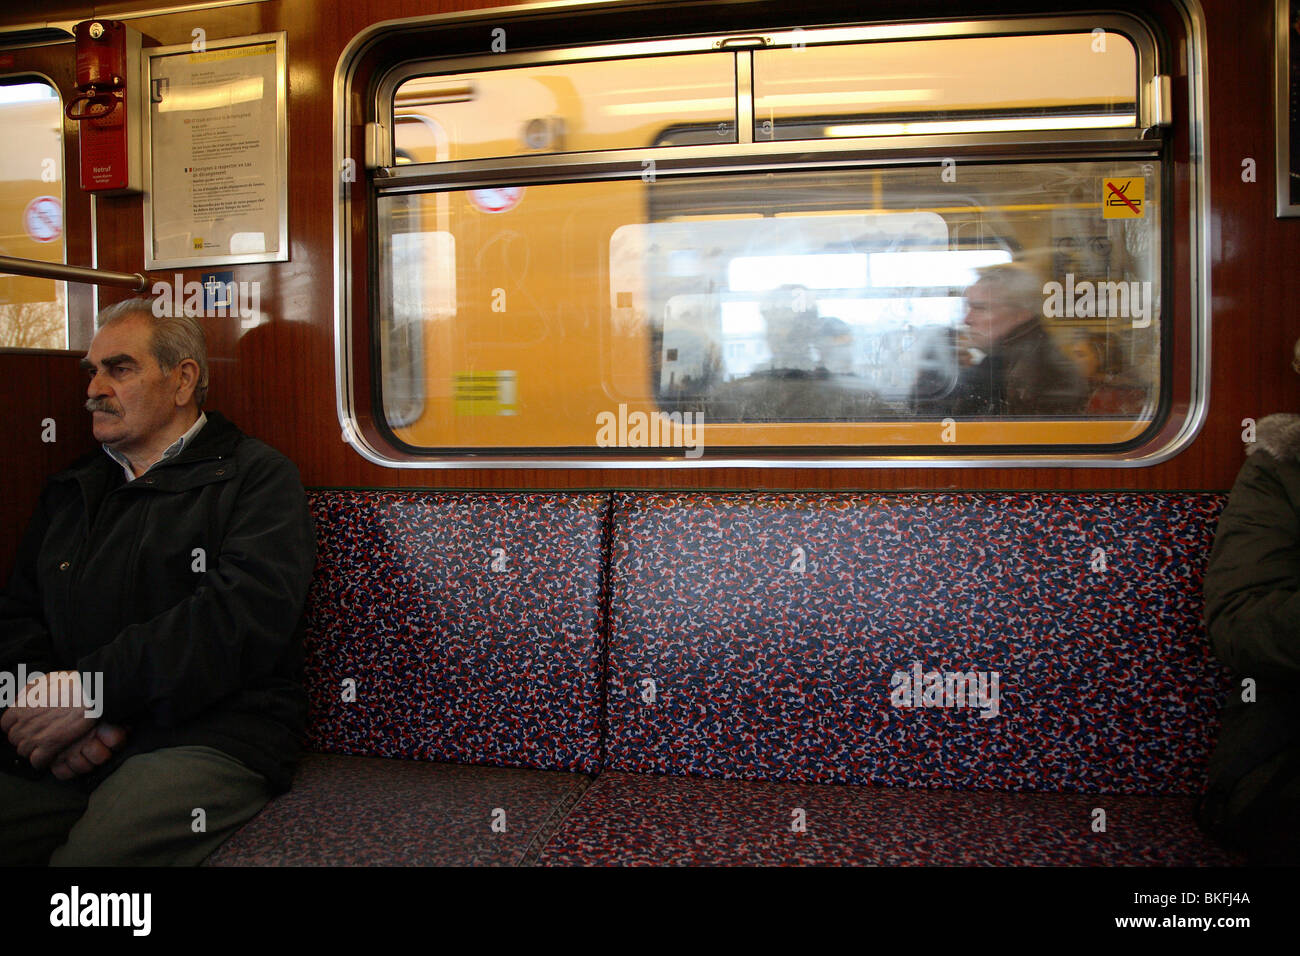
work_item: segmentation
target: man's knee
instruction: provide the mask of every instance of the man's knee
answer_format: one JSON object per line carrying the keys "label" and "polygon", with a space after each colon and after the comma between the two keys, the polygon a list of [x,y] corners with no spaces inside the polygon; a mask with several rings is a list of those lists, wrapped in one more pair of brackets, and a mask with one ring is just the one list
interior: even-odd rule
{"label": "man's knee", "polygon": [[1246,854],[1250,864],[1300,864],[1300,753],[1288,752],[1280,755],[1245,776],[1227,802],[1222,837],[1224,843]]}
{"label": "man's knee", "polygon": [[75,786],[63,783],[47,775],[36,779],[0,771],[0,865],[43,865],[47,863],[53,850],[65,841],[68,833],[85,811],[88,795]]}
{"label": "man's knee", "polygon": [[71,830],[67,842],[49,859],[52,865],[92,866],[115,865],[197,865],[264,806],[271,796],[266,779],[230,756],[208,747],[177,747],[130,757],[91,794],[85,813]]}

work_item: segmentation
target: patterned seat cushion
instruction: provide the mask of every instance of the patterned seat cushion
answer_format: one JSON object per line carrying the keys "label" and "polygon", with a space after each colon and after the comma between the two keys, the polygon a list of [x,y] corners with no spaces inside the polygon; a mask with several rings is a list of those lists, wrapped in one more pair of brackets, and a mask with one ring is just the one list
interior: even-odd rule
{"label": "patterned seat cushion", "polygon": [[205,861],[210,866],[517,865],[535,853],[591,778],[575,773],[330,755],[307,754],[289,792],[278,797]]}
{"label": "patterned seat cushion", "polygon": [[1191,822],[1192,798],[1054,793],[973,792],[728,780],[603,772],[583,795],[538,857],[540,865],[840,865],[1213,866],[1241,862],[1209,842]]}

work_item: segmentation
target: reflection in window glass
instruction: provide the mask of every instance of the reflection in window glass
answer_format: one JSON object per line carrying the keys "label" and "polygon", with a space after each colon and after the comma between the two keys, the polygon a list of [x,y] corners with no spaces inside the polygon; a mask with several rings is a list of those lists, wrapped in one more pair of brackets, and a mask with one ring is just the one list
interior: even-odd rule
{"label": "reflection in window glass", "polygon": [[[1160,178],[1135,161],[1091,160],[1006,164],[965,162],[959,184],[941,183],[932,166],[733,174],[518,187],[507,202],[490,202],[470,191],[380,197],[379,208],[392,271],[381,285],[381,342],[402,331],[422,398],[393,423],[397,438],[419,448],[591,448],[599,414],[702,412],[710,447],[879,445],[882,422],[897,444],[935,444],[933,425],[919,439],[906,429],[945,419],[1002,423],[1001,429],[979,431],[981,443],[1118,443],[1137,436],[1153,417],[1160,391]],[[1131,197],[1140,215],[1116,216],[1106,200],[1116,189]],[[400,361],[390,349],[383,378],[387,390]]]}
{"label": "reflection in window glass", "polygon": [[1134,127],[1136,123],[1137,60],[1131,41],[1114,33],[953,38],[754,51],[755,137],[757,141],[835,137],[973,133],[1008,130]]}
{"label": "reflection in window glass", "polygon": [[386,238],[390,248],[381,274],[385,287],[388,312],[379,344],[385,417],[391,426],[407,425],[418,418],[425,405],[424,344],[426,335],[436,335],[438,326],[455,316],[455,239],[445,228],[447,196],[439,196],[426,203],[400,196],[391,203],[388,221],[392,230]]}
{"label": "reflection in window glass", "polygon": [[[875,251],[850,255],[810,253],[778,256],[738,256],[729,262],[727,293],[750,293],[720,303],[720,327],[698,296],[678,296],[667,304],[660,395],[685,388],[702,376],[703,368],[685,365],[686,357],[702,350],[679,347],[681,341],[719,340],[721,361],[714,376],[724,384],[772,373],[795,379],[803,372],[852,377],[875,396],[892,400],[910,397],[917,375],[916,330],[955,327],[964,313],[960,292],[976,280],[978,268],[1012,260],[1007,250],[951,250],[942,218],[933,216],[941,233],[929,251],[915,238],[877,236],[874,244],[881,250],[905,248],[910,251]],[[784,247],[818,241],[835,222],[825,217],[803,221],[766,220],[799,237]],[[898,213],[871,217],[870,224],[914,231],[916,216]],[[724,388],[714,395],[714,413],[747,419],[746,409],[721,408]],[[847,220],[857,240],[863,242],[868,221],[860,216]],[[743,245],[757,241],[756,229],[731,227]],[[794,417],[791,407],[774,407],[770,420]],[[670,244],[661,224],[654,224],[656,244]],[[824,417],[830,410],[816,407],[803,417]]]}
{"label": "reflection in window glass", "polygon": [[[524,67],[415,78],[402,83],[394,96],[395,148],[400,161],[422,163],[562,152],[640,148],[670,137],[678,125],[690,125],[695,141],[718,144],[736,142],[734,56],[728,52]],[[413,124],[412,120],[430,121],[440,132],[433,135]],[[447,145],[441,151],[436,140],[442,138]]]}
{"label": "reflection in window glass", "polygon": [[[64,263],[62,105],[56,90],[46,82],[25,80],[0,84],[0,125],[6,132],[6,145],[0,153],[0,254],[22,258]],[[67,312],[65,283],[45,279],[0,274],[0,347],[61,349],[67,347]]]}

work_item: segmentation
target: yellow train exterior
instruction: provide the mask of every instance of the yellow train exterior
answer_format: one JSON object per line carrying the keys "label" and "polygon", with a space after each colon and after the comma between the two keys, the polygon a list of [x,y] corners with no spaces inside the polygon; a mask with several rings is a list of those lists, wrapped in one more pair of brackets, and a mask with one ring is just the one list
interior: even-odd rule
{"label": "yellow train exterior", "polygon": [[[728,421],[705,417],[702,439],[712,447],[1114,444],[1137,438],[1151,422],[1159,389],[1159,276],[1159,175],[1139,161],[1084,161],[1002,165],[924,157],[889,166],[803,173],[733,173],[693,178],[656,175],[651,167],[621,178],[474,189],[436,189],[381,198],[380,300],[382,377],[387,417],[397,440],[417,449],[587,448],[605,443],[601,425],[617,420],[623,446],[638,422],[650,424],[641,446],[688,443],[672,412],[692,409],[690,396],[665,402],[673,290],[695,269],[695,297],[743,332],[707,348],[722,377],[762,297],[756,285],[736,290],[736,264],[779,271],[829,265],[844,236],[858,236],[852,267],[874,272],[866,298],[832,278],[809,290],[823,308],[840,309],[860,355],[852,371],[868,385],[882,370],[864,367],[864,349],[882,365],[900,363],[899,336],[908,350],[961,315],[961,286],[880,285],[876,266],[907,252],[1015,259],[1047,277],[1124,280],[1111,286],[1146,285],[1150,312],[1137,322],[1124,315],[1048,316],[1045,321],[1065,350],[1091,336],[1123,352],[1125,375],[1143,390],[1142,402],[1117,414],[1103,404],[1066,420],[1018,419],[965,420],[942,436],[943,417],[918,419],[895,401],[875,420]],[[732,53],[681,55],[653,65],[637,59],[417,76],[398,86],[393,105],[397,164],[439,164],[736,139]],[[766,88],[755,79],[755,139],[809,122],[799,96],[834,99],[855,74],[829,82],[826,61],[773,60]],[[1130,220],[1106,216],[1107,183],[1141,182],[1146,213]],[[1132,61],[1100,80],[1108,107],[1132,125]],[[994,88],[960,92],[986,112],[1048,109],[1040,103],[1006,100],[1014,75]],[[1088,36],[1039,37],[1039,55],[1057,62],[1092,54]],[[1096,106],[1097,90],[1044,90],[1052,109]],[[882,76],[916,64],[917,49],[899,49],[872,68]],[[797,227],[805,237],[773,256],[770,237]],[[987,44],[1021,38],[987,38],[965,54],[980,63],[999,54]],[[894,352],[883,356],[879,341],[892,336]],[[933,60],[953,53],[932,44]]]}

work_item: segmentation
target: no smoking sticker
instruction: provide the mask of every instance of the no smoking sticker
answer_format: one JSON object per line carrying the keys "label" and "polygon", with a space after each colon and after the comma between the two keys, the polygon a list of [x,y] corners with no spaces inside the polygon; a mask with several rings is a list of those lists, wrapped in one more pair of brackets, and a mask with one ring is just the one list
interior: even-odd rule
{"label": "no smoking sticker", "polygon": [[25,231],[34,241],[44,243],[53,242],[62,236],[62,213],[60,200],[51,196],[42,196],[34,199],[26,206],[23,218]]}
{"label": "no smoking sticker", "polygon": [[1102,206],[1104,219],[1135,219],[1144,217],[1145,191],[1145,180],[1141,177],[1107,178],[1102,180]]}

